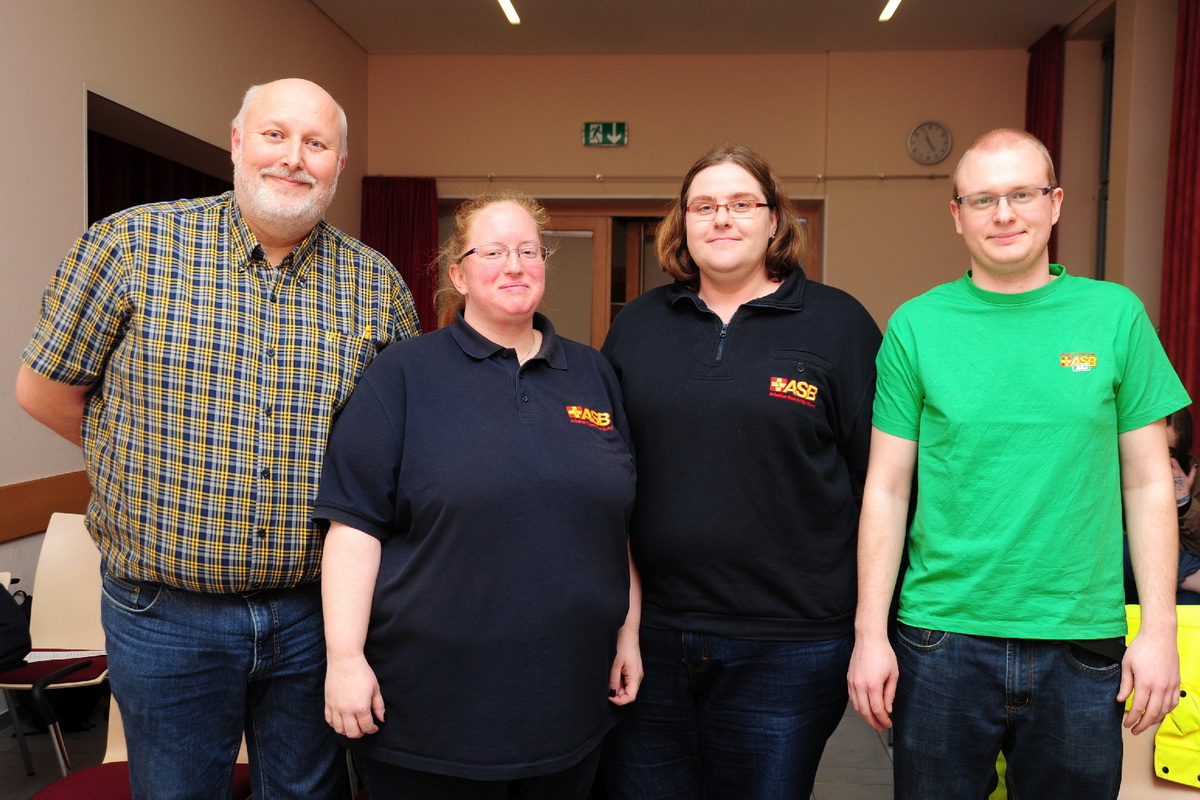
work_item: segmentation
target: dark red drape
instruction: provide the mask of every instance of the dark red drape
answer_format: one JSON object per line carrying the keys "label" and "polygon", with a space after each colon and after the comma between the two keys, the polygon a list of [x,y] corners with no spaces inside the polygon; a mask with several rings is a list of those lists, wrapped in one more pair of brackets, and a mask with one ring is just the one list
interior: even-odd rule
{"label": "dark red drape", "polygon": [[[1062,94],[1063,42],[1059,28],[1053,27],[1028,49],[1030,56],[1027,75],[1025,130],[1038,138],[1047,148],[1055,164],[1059,164]],[[1049,243],[1049,255],[1051,262],[1056,262],[1057,236],[1054,232]]]}
{"label": "dark red drape", "polygon": [[1200,240],[1200,71],[1196,66],[1200,61],[1200,0],[1179,0],[1177,39],[1163,252],[1160,333],[1166,350],[1193,400],[1200,399]]}
{"label": "dark red drape", "polygon": [[438,249],[438,211],[436,180],[432,178],[382,177],[369,176],[363,179],[361,240],[384,254],[397,269],[410,289],[423,331],[432,331],[436,327],[435,300],[438,273],[433,265]]}

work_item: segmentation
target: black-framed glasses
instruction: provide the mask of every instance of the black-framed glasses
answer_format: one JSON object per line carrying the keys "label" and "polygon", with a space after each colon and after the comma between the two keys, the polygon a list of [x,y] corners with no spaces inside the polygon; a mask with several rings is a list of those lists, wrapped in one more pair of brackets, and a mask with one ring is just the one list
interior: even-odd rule
{"label": "black-framed glasses", "polygon": [[745,199],[740,199],[721,204],[703,200],[695,201],[685,206],[685,211],[696,218],[705,219],[713,217],[719,208],[726,208],[728,214],[733,217],[743,218],[752,216],[759,207],[771,207],[771,204]]}
{"label": "black-framed glasses", "polygon": [[458,262],[471,255],[476,255],[485,260],[493,262],[507,259],[510,253],[517,253],[519,260],[531,262],[545,261],[550,251],[547,246],[536,244],[523,244],[515,248],[510,248],[498,243],[485,243],[472,248],[459,257]]}
{"label": "black-framed glasses", "polygon": [[1002,199],[1007,201],[1010,206],[1016,206],[1027,205],[1047,195],[1058,186],[1053,185],[1044,187],[1018,189],[1005,194],[993,194],[987,193],[973,194],[955,197],[956,202],[961,206],[969,209],[984,211],[996,208]]}

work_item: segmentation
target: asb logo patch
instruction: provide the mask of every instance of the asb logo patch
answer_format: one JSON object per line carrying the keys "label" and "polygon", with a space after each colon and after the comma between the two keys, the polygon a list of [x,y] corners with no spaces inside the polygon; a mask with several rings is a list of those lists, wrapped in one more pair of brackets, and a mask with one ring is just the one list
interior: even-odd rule
{"label": "asb logo patch", "polygon": [[1086,353],[1064,353],[1060,355],[1060,366],[1064,368],[1068,368],[1075,372],[1083,372],[1090,371],[1097,366],[1098,360],[1096,354]]}
{"label": "asb logo patch", "polygon": [[819,390],[817,386],[804,381],[800,381],[778,377],[771,377],[769,381],[769,395],[801,403],[811,407],[816,407],[815,401]]}
{"label": "asb logo patch", "polygon": [[577,424],[582,424],[602,430],[613,430],[611,412],[599,412],[580,406],[565,406],[570,422]]}

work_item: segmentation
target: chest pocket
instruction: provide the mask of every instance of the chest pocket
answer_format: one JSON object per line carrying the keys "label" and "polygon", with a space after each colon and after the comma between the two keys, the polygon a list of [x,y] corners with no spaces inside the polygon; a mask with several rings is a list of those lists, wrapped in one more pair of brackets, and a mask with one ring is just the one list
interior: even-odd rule
{"label": "chest pocket", "polygon": [[300,396],[313,393],[306,404],[321,414],[338,412],[343,407],[358,379],[375,355],[374,343],[366,338],[342,334],[336,331],[321,330],[315,343],[296,342],[294,346],[282,348],[283,364],[288,371],[287,379],[291,384],[291,390]]}
{"label": "chest pocket", "polygon": [[833,364],[816,354],[806,350],[775,348],[770,351],[766,366],[768,374],[764,378],[767,383],[769,397],[776,400],[788,400],[812,408],[824,408],[828,401],[829,381]]}

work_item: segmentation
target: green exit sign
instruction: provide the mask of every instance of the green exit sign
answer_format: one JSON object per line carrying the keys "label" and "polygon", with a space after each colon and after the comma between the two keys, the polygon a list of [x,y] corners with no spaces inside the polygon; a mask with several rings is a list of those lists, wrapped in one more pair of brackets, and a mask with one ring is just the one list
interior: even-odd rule
{"label": "green exit sign", "polygon": [[584,122],[582,132],[583,146],[616,147],[628,145],[627,122]]}

